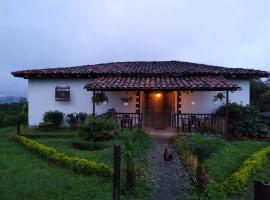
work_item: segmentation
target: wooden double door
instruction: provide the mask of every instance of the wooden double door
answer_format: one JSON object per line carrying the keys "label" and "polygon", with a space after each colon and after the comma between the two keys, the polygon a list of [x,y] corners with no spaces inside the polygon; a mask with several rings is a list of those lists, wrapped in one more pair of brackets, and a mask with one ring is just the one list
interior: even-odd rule
{"label": "wooden double door", "polygon": [[150,92],[145,92],[145,126],[148,127],[152,127],[158,129],[165,129],[171,126],[171,112],[173,112],[174,108],[174,96],[173,92],[156,92],[148,91]]}

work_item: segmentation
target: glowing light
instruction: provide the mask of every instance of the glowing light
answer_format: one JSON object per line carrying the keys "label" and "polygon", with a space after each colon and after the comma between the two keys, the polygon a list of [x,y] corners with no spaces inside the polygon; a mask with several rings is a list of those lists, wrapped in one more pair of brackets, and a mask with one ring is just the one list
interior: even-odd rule
{"label": "glowing light", "polygon": [[161,93],[159,92],[158,92],[154,95],[159,98],[160,96],[161,98]]}

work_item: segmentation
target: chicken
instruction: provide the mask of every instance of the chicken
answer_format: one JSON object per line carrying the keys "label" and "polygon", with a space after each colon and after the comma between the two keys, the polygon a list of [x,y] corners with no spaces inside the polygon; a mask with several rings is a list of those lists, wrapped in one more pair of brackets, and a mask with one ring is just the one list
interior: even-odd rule
{"label": "chicken", "polygon": [[170,154],[168,154],[168,149],[167,144],[164,149],[164,159],[165,161],[169,161],[172,160],[172,155]]}

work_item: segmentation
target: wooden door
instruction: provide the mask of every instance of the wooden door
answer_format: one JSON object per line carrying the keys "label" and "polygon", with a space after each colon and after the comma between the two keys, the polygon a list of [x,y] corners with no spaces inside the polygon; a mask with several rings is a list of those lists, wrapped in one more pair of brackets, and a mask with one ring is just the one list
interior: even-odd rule
{"label": "wooden door", "polygon": [[147,92],[145,94],[145,125],[149,127],[153,127],[159,129],[165,129],[171,126],[171,112],[173,109],[173,93],[171,92],[158,92],[161,96],[157,95],[157,92]]}

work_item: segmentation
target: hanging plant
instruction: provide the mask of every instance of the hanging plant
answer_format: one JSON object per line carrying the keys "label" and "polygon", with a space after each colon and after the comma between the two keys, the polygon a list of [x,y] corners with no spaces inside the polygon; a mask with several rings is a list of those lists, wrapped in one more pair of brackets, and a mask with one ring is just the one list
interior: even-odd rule
{"label": "hanging plant", "polygon": [[94,95],[96,96],[92,96],[92,102],[94,102],[99,105],[100,104],[105,103],[103,104],[107,104],[108,100],[108,98],[105,94],[104,92],[98,92]]}
{"label": "hanging plant", "polygon": [[126,107],[131,100],[132,102],[132,97],[123,97],[119,99],[123,102],[123,103]]}
{"label": "hanging plant", "polygon": [[219,93],[215,95],[214,98],[214,102],[221,101],[225,99],[225,95],[223,93]]}

